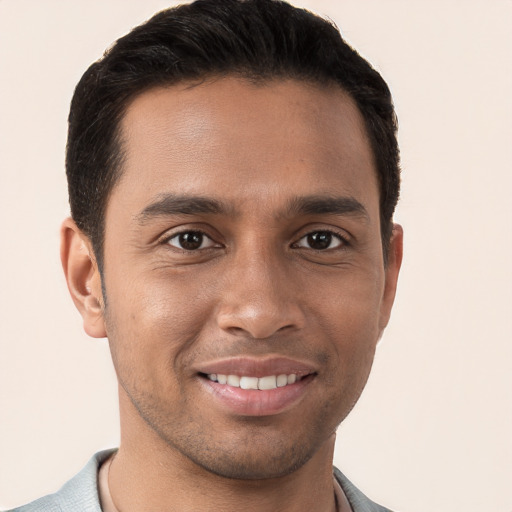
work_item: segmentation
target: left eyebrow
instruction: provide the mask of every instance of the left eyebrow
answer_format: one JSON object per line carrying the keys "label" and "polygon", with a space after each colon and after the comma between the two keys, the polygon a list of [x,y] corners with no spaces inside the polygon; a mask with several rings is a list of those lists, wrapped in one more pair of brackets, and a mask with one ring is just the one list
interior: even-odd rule
{"label": "left eyebrow", "polygon": [[349,196],[325,196],[314,195],[310,196],[302,196],[291,199],[284,216],[305,215],[328,215],[349,216],[358,217],[367,222],[371,221],[369,215],[364,205],[354,198]]}

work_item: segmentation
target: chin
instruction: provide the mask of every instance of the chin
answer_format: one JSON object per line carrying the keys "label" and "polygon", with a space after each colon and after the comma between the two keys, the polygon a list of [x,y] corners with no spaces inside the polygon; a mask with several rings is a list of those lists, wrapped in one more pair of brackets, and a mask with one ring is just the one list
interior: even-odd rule
{"label": "chin", "polygon": [[197,465],[208,472],[223,478],[238,480],[263,480],[281,478],[295,472],[308,462],[311,458],[312,454],[300,453],[268,453],[264,453],[260,450],[258,454],[250,453],[240,454],[239,451],[235,454],[229,452],[217,453],[214,460],[201,454],[200,457],[195,457],[194,454],[184,454]]}

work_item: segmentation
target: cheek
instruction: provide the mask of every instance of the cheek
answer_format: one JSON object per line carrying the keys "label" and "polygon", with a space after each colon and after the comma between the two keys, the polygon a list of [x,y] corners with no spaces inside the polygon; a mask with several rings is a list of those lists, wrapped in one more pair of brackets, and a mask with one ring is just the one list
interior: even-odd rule
{"label": "cheek", "polygon": [[322,323],[330,332],[331,336],[339,338],[341,343],[346,342],[355,337],[362,339],[367,338],[371,341],[379,331],[380,309],[383,291],[383,278],[378,272],[369,275],[365,274],[362,280],[355,274],[339,280],[331,280],[327,293],[317,294],[315,305],[314,315],[322,319]]}
{"label": "cheek", "polygon": [[179,361],[185,356],[199,334],[208,316],[206,300],[188,287],[178,286],[179,280],[146,279],[132,280],[129,289],[124,286],[117,289],[113,286],[107,286],[107,300],[106,317],[107,333],[116,370],[121,378],[129,378],[139,386],[148,381],[169,381],[169,375],[173,375],[180,367]]}
{"label": "cheek", "polygon": [[310,313],[318,330],[323,331],[326,337],[330,342],[335,368],[332,374],[336,376],[334,380],[340,379],[350,387],[362,387],[365,383],[372,365],[375,349],[379,334],[379,325],[382,283],[377,275],[375,279],[359,280],[352,282],[348,280],[340,284],[329,294],[324,294],[318,299],[315,309]]}

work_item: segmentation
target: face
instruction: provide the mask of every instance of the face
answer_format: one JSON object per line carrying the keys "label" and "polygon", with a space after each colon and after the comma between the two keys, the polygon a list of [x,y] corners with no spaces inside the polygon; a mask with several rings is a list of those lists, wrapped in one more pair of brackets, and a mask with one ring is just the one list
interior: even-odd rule
{"label": "face", "polygon": [[168,448],[210,472],[234,478],[268,478],[287,474],[305,464],[324,445],[358,399],[368,377],[377,341],[389,318],[399,264],[394,257],[385,269],[382,254],[377,177],[361,114],[342,90],[285,80],[256,85],[231,77],[192,86],[181,85],[147,91],[133,101],[121,125],[126,155],[121,178],[111,194],[106,213],[104,273],[106,304],[102,319],[108,336],[122,394],[122,430],[143,424],[137,431],[142,443],[156,433]]}

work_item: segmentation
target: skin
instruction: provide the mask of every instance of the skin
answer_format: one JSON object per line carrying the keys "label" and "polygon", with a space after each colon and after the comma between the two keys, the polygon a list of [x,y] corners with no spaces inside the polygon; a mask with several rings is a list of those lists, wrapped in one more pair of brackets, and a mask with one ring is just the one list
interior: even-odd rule
{"label": "skin", "polygon": [[[332,462],[335,430],[356,402],[368,378],[377,342],[388,321],[394,297],[402,253],[402,230],[394,226],[388,265],[384,265],[381,240],[378,187],[375,166],[361,116],[351,98],[337,87],[324,87],[288,80],[256,85],[232,76],[195,85],[183,84],[144,92],[131,103],[121,124],[126,155],[121,179],[111,192],[106,213],[104,276],[99,274],[91,244],[69,218],[62,227],[62,259],[71,294],[82,315],[86,332],[93,337],[108,336],[119,385],[121,421],[121,447],[111,466],[110,486],[115,505],[124,512],[135,510],[334,510]],[[219,401],[198,369],[210,362],[232,357],[248,357],[263,360],[279,356],[299,361],[313,370],[298,398],[274,414],[258,414],[266,408],[257,403],[255,414],[240,414]],[[199,197],[217,201],[218,211],[191,212],[190,197]],[[202,244],[196,249],[183,249],[181,234],[195,232]],[[332,212],[318,209],[328,203]],[[106,297],[100,292],[103,277]],[[184,200],[176,206],[176,196]]]}

